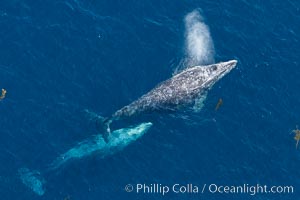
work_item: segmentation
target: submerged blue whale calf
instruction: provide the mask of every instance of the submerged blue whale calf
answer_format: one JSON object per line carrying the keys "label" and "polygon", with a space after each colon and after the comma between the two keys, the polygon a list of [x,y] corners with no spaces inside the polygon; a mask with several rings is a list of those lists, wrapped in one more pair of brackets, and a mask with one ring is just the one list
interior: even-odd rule
{"label": "submerged blue whale calf", "polygon": [[184,106],[190,105],[194,103],[200,98],[205,97],[208,90],[219,80],[228,73],[236,66],[237,62],[236,60],[231,60],[226,62],[222,62],[205,66],[198,66],[190,67],[175,75],[169,79],[159,84],[153,89],[135,101],[117,111],[108,118],[104,118],[100,117],[98,121],[104,129],[106,127],[106,133],[110,133],[110,125],[113,121],[129,117],[143,113],[157,111],[174,111]]}

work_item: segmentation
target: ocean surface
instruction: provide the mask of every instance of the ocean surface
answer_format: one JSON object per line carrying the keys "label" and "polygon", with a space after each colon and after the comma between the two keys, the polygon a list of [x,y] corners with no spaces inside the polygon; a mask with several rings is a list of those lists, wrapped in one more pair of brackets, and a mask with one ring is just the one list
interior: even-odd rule
{"label": "ocean surface", "polygon": [[[44,199],[51,200],[162,199],[202,199],[217,200],[221,199],[296,200],[300,198],[300,148],[296,149],[295,133],[291,133],[300,123],[300,0],[273,1],[251,0],[226,0],[220,1],[202,0],[180,1],[169,0],[139,1],[73,0],[0,0],[0,89],[6,89],[6,96],[0,102],[0,200],[33,200]],[[176,71],[192,65],[210,64],[233,59],[238,60],[237,67],[213,86],[208,95],[200,112],[186,111],[171,115],[164,113],[154,113],[147,117],[141,117],[141,122],[152,122],[152,126],[143,136],[116,153],[103,157],[95,153],[75,159],[48,172],[49,166],[61,155],[87,139],[99,133],[93,120],[86,115],[85,109],[106,117],[146,93],[160,82],[172,76]],[[204,184],[231,186],[245,185],[293,186],[293,193],[261,193],[253,195],[249,193],[240,194],[212,193],[207,190],[201,193]],[[134,190],[137,184],[171,186],[177,183],[183,185],[192,184],[199,187],[199,193],[168,193],[126,192],[126,184],[132,184]],[[215,108],[220,98],[224,102],[216,112]],[[127,123],[118,128],[129,127],[136,124]]]}

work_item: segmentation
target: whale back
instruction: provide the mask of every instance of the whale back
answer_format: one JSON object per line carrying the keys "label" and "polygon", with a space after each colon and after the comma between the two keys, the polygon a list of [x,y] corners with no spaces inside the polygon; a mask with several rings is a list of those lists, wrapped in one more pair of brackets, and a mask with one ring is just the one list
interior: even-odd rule
{"label": "whale back", "polygon": [[179,73],[167,80],[159,84],[153,89],[141,97],[137,100],[117,111],[113,116],[113,118],[129,117],[143,112],[150,112],[160,110],[176,110],[181,107],[194,103],[197,98],[202,95],[205,95],[210,88],[220,79],[226,74],[233,69],[237,62],[238,61],[232,60],[233,61],[223,62],[219,63],[205,66],[197,66],[191,67]]}

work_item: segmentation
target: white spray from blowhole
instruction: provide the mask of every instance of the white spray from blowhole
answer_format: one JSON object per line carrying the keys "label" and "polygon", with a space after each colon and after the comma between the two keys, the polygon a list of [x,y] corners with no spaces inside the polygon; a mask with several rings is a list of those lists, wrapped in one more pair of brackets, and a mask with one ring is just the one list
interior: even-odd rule
{"label": "white spray from blowhole", "polygon": [[175,72],[180,71],[185,68],[198,65],[205,65],[214,63],[214,46],[213,41],[210,34],[209,27],[205,23],[203,18],[198,10],[194,10],[186,15],[184,19],[185,27],[185,41],[184,50],[185,56],[177,68]]}

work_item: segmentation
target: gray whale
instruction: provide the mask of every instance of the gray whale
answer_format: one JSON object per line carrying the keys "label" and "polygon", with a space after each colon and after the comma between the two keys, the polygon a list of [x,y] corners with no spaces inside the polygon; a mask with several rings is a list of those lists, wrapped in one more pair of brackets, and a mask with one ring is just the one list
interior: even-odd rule
{"label": "gray whale", "polygon": [[159,84],[153,89],[138,99],[118,110],[108,118],[98,118],[104,129],[105,127],[108,134],[110,131],[110,125],[113,121],[122,119],[137,115],[143,113],[159,111],[173,111],[177,110],[181,107],[193,104],[196,100],[206,95],[207,91],[219,80],[228,73],[236,66],[237,62],[236,60],[230,60],[230,61],[214,64],[203,66],[198,66],[190,67],[186,69],[175,75],[169,79]]}

